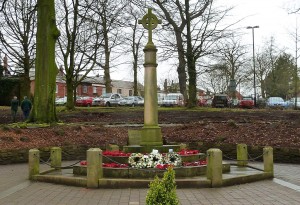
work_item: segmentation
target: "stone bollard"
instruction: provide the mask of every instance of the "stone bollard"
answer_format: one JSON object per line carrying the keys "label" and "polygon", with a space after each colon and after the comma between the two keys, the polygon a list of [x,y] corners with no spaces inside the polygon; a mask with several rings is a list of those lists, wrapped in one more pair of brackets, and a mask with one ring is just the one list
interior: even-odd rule
{"label": "stone bollard", "polygon": [[248,163],[248,156],[247,145],[245,144],[238,144],[237,147],[237,165],[240,166],[246,166]]}
{"label": "stone bollard", "polygon": [[50,151],[51,167],[56,169],[60,169],[61,165],[62,157],[62,151],[60,147],[52,147]]}
{"label": "stone bollard", "polygon": [[103,177],[102,160],[102,150],[98,148],[90,148],[87,152],[87,187],[90,188],[98,188],[98,180]]}
{"label": "stone bollard", "polygon": [[268,146],[263,149],[263,154],[264,168],[264,172],[267,172],[272,173],[273,177],[274,176],[274,172],[273,157],[273,148],[269,146]]}
{"label": "stone bollard", "polygon": [[212,148],[207,151],[207,179],[211,180],[211,187],[218,187],[222,186],[222,151],[219,149]]}
{"label": "stone bollard", "polygon": [[40,157],[39,150],[37,149],[30,149],[29,152],[29,179],[32,180],[34,175],[40,174],[39,173],[39,165]]}

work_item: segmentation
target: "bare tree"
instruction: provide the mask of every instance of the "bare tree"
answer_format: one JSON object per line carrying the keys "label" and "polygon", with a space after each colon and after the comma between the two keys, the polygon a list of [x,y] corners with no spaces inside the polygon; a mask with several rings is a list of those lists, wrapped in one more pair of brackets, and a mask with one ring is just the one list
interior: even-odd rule
{"label": "bare tree", "polygon": [[100,35],[103,40],[100,45],[100,53],[104,54],[96,57],[96,65],[100,67],[104,70],[104,79],[106,88],[106,92],[108,93],[112,92],[111,78],[110,75],[112,67],[118,65],[117,59],[122,54],[115,51],[113,56],[111,51],[122,43],[123,39],[121,38],[122,34],[122,19],[123,15],[122,14],[125,8],[128,4],[128,2],[124,0],[117,0],[113,1],[105,0],[92,0],[91,7],[92,11],[88,17],[98,24],[101,31]]}
{"label": "bare tree", "polygon": [[66,77],[67,95],[67,109],[74,109],[74,102],[76,98],[76,89],[77,87],[95,67],[96,60],[101,43],[103,40],[100,36],[101,31],[100,24],[89,17],[90,13],[92,12],[91,7],[92,6],[88,1],[84,1],[81,5],[79,0],[60,0],[58,8],[60,8],[58,17],[59,27],[61,31],[61,36],[58,42],[59,48],[59,52],[61,55]]}
{"label": "bare tree", "polygon": [[132,64],[134,80],[134,88],[133,86],[134,91],[133,95],[138,95],[138,81],[137,77],[139,66],[140,63],[141,65],[142,54],[141,50],[142,46],[141,43],[144,37],[145,30],[140,27],[140,25],[138,25],[138,21],[142,15],[142,12],[140,8],[135,6],[136,5],[131,4],[127,9],[126,15],[124,15],[124,20],[123,24],[125,30],[129,30],[124,35],[124,41],[122,45],[124,50],[124,54],[128,55],[129,52],[132,53],[133,58],[130,62],[130,64]]}
{"label": "bare tree", "polygon": [[[274,37],[270,37],[270,41],[265,42],[264,46],[261,52],[256,53],[256,74],[258,82],[258,86],[260,85],[261,90],[261,94],[263,98],[267,97],[266,94],[266,78],[269,73],[273,70],[275,69],[275,63],[282,52],[276,46]],[[253,75],[253,71],[252,69],[252,73]]]}
{"label": "bare tree", "polygon": [[[230,97],[235,98],[235,89],[238,84],[246,80],[248,75],[246,71],[243,69],[245,65],[248,61],[248,59],[246,56],[247,53],[245,45],[242,45],[240,40],[233,36],[231,37],[225,38],[220,41],[216,46],[217,50],[216,51],[212,56],[220,62],[224,66],[214,67],[214,69],[217,68],[221,69],[220,72],[224,74],[228,88],[228,93],[232,96]],[[230,87],[230,86],[234,86],[234,90]]]}
{"label": "bare tree", "polygon": [[14,72],[22,77],[21,96],[27,95],[28,97],[30,94],[30,82],[29,73],[31,68],[33,68],[35,59],[35,50],[36,42],[35,44],[36,21],[36,9],[35,11],[36,0],[12,0],[8,1],[3,1],[0,14],[0,40],[4,48],[2,51],[3,53],[4,51],[10,61],[13,62],[15,67]]}

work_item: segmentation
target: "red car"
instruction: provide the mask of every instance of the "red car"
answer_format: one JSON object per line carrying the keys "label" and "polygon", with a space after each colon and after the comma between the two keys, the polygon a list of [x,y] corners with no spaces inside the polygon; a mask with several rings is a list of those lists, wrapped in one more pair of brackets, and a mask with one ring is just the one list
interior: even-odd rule
{"label": "red car", "polygon": [[92,106],[93,100],[93,98],[91,97],[84,97],[77,99],[75,105],[78,106],[83,106],[88,107]]}
{"label": "red car", "polygon": [[254,100],[250,97],[244,97],[242,98],[244,99],[240,100],[239,105],[240,108],[253,108],[254,106]]}

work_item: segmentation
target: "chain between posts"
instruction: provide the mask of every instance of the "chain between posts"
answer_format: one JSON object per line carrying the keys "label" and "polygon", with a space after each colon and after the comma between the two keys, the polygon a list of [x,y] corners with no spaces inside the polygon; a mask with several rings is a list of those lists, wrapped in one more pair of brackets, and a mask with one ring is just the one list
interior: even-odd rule
{"label": "chain between posts", "polygon": [[[46,161],[44,161],[44,160],[40,158],[40,162],[43,164],[45,164],[53,168],[58,169],[65,169],[72,168],[77,164],[81,162],[81,160],[70,165],[57,167],[58,166],[53,167],[50,163],[49,164],[50,158]],[[34,155],[35,157],[37,156],[35,155]]]}
{"label": "chain between posts", "polygon": [[268,151],[264,151],[266,152],[262,152],[264,153],[256,157],[252,158],[249,153],[248,151],[247,154],[249,158],[248,160],[241,160],[235,159],[225,155],[224,153],[223,156],[227,159],[235,161],[246,161],[255,162],[255,160],[262,157],[267,153],[268,153]]}

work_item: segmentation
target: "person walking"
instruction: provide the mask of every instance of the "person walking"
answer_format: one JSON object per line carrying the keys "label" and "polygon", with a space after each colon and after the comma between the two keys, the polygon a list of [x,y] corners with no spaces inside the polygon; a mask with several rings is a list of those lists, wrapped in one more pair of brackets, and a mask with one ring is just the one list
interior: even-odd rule
{"label": "person walking", "polygon": [[19,104],[19,101],[17,97],[15,95],[11,101],[11,111],[13,122],[16,122],[16,118]]}
{"label": "person walking", "polygon": [[24,120],[26,121],[29,117],[30,112],[32,107],[32,103],[31,102],[27,97],[28,96],[24,96],[24,99],[21,104],[21,108],[23,112]]}

